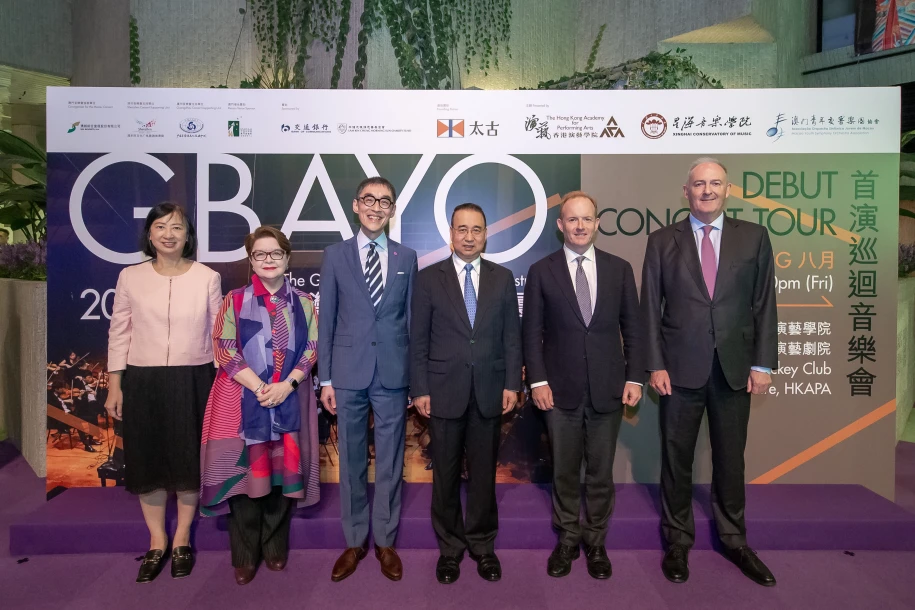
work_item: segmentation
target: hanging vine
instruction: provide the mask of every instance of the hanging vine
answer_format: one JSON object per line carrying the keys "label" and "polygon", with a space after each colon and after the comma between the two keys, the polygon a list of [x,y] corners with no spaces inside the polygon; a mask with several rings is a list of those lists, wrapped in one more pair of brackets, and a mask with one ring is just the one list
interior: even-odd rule
{"label": "hanging vine", "polygon": [[346,46],[348,34],[350,30],[349,20],[350,18],[351,0],[342,0],[340,11],[340,22],[336,44],[336,51],[334,65],[331,80],[331,88],[334,89],[338,88],[341,73],[343,58]]}
{"label": "hanging vine", "polygon": [[465,71],[469,74],[475,67],[488,76],[489,70],[499,68],[500,52],[510,56],[509,41],[512,15],[511,0],[366,0],[359,36],[359,51],[353,88],[361,88],[364,84],[365,49],[370,36],[378,31],[382,24],[387,26],[403,87],[413,89],[436,89],[451,88],[455,81],[453,68],[457,61],[458,50],[463,53]]}
{"label": "hanging vine", "polygon": [[255,39],[261,54],[259,65],[255,70],[255,77],[247,82],[259,81],[260,86],[266,88],[300,88],[305,86],[305,62],[309,59],[308,48],[315,41],[321,41],[328,52],[335,46],[341,9],[339,3],[333,0],[247,0],[254,22]]}
{"label": "hanging vine", "polygon": [[140,46],[138,28],[136,17],[130,16],[129,21],[129,44],[130,80],[133,85],[139,85],[141,81],[140,70]]}

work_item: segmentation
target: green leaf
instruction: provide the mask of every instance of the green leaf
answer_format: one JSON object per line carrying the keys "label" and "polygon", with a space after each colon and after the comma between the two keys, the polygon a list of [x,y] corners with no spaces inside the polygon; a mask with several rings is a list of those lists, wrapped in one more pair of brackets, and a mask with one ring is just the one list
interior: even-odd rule
{"label": "green leaf", "polygon": [[27,178],[43,186],[47,186],[47,172],[45,167],[25,167],[15,170]]}
{"label": "green leaf", "polygon": [[47,162],[46,154],[37,147],[25,140],[8,132],[0,131],[0,154],[5,155],[11,155],[28,158],[40,162]]}
{"label": "green leaf", "polygon": [[909,201],[915,201],[915,186],[901,185],[900,190],[899,199]]}
{"label": "green leaf", "polygon": [[0,202],[27,202],[46,203],[46,191],[43,186],[35,185],[29,185],[0,191]]}
{"label": "green leaf", "polygon": [[910,219],[915,219],[915,212],[906,209],[900,208],[899,211],[899,215],[903,217],[912,218]]}

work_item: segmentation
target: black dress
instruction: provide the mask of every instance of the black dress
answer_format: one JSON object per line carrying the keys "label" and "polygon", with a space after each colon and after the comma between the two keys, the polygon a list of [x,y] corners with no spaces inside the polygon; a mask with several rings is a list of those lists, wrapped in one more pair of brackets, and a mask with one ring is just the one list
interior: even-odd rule
{"label": "black dress", "polygon": [[212,362],[200,365],[143,367],[128,365],[122,381],[123,393],[123,428],[125,463],[125,487],[132,494],[143,494],[162,489],[172,492],[198,490],[200,485],[200,449],[203,419],[209,393],[215,379],[216,370]]}

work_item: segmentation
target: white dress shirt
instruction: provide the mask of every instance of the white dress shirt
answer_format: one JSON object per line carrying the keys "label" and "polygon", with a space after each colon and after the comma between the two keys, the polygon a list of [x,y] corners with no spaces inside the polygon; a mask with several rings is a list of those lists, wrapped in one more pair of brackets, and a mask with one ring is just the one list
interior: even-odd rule
{"label": "white dress shirt", "polygon": [[[722,212],[713,222],[708,225],[714,228],[708,235],[714,249],[716,259],[715,264],[717,270],[720,259],[720,247],[725,213]],[[703,227],[707,225],[690,214],[689,219],[693,233],[698,253],[701,267],[702,257],[701,244],[704,237]],[[752,366],[751,369],[771,375],[772,371],[769,367]]]}
{"label": "white dress shirt", "polygon": [[[382,279],[383,286],[387,286],[388,256],[387,237],[383,231],[375,240],[376,246],[375,250],[378,255],[381,267]],[[362,271],[364,276],[369,248],[371,241],[360,229],[357,235],[357,243],[361,266]]]}
{"label": "white dress shirt", "polygon": [[[456,254],[452,254],[452,259],[458,276],[459,284],[462,294],[464,297],[465,276],[467,272],[465,268],[466,262],[460,258]],[[473,267],[471,271],[471,279],[477,300],[479,301],[480,279],[480,272],[481,258],[479,255],[475,260],[470,263]]]}
{"label": "white dress shirt", "polygon": [[[586,252],[581,255],[586,258],[582,261],[582,265],[589,288],[591,308],[592,316],[595,310],[597,290],[597,277],[596,270],[595,249],[593,243]],[[578,264],[576,259],[579,255],[564,245],[563,250],[572,282],[573,289],[577,290],[576,280]],[[549,384],[547,381],[543,381],[534,383],[530,385],[531,389]],[[642,386],[642,384],[635,382],[627,381],[626,383]]]}

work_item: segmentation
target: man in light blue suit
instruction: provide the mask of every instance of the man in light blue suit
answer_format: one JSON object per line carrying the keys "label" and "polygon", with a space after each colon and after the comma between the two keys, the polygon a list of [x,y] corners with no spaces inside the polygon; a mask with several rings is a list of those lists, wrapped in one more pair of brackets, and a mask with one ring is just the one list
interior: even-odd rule
{"label": "man in light blue suit", "polygon": [[383,230],[395,212],[395,188],[383,177],[371,177],[361,182],[352,205],[362,225],[356,236],[325,249],[320,278],[319,344],[318,354],[321,400],[325,408],[338,417],[340,486],[342,521],[347,548],[335,563],[331,579],[336,582],[350,576],[367,553],[370,514],[367,493],[367,438],[369,409],[374,413],[375,487],[372,523],[375,551],[384,575],[395,582],[402,577],[402,563],[394,548],[400,515],[406,419],[409,379],[409,323],[412,288],[417,271],[416,252],[387,238]]}

